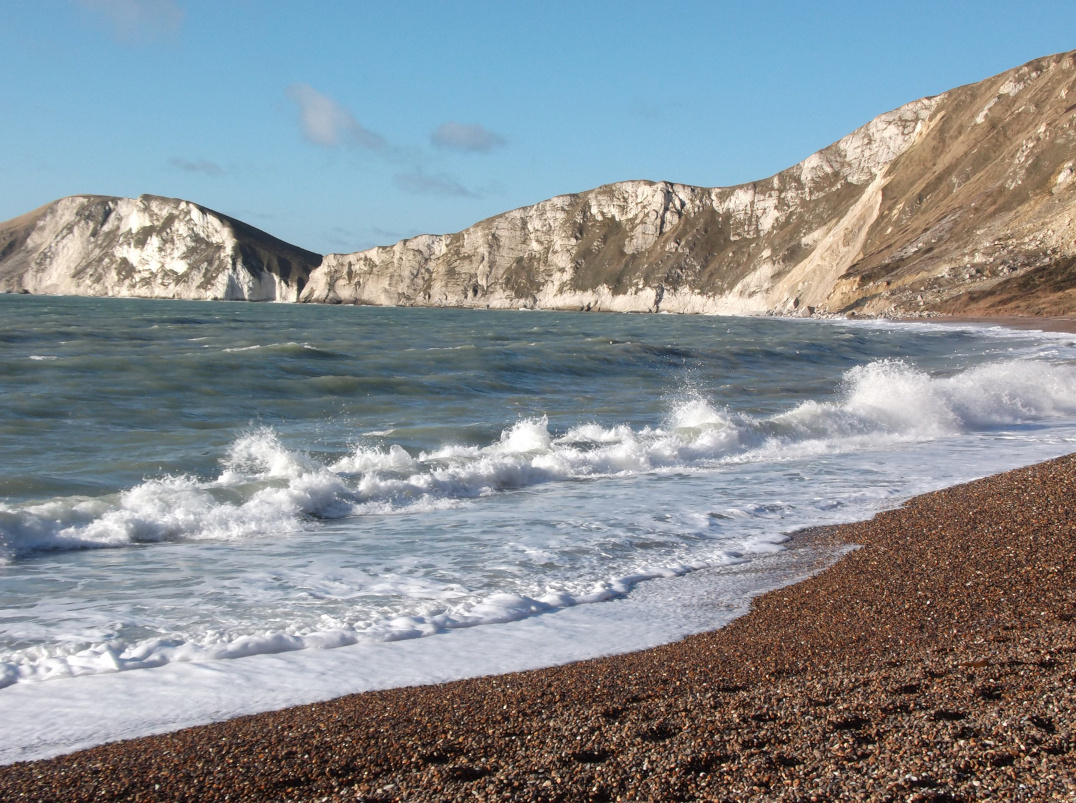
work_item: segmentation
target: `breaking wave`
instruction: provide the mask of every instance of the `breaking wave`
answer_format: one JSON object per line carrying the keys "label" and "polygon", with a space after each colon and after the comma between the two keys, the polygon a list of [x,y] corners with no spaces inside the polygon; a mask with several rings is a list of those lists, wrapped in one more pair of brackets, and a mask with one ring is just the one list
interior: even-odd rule
{"label": "breaking wave", "polygon": [[[877,361],[848,370],[836,392],[827,401],[805,401],[773,415],[751,415],[726,408],[696,392],[680,393],[657,426],[583,423],[556,432],[545,417],[521,419],[484,445],[446,444],[428,451],[409,450],[392,441],[392,430],[370,433],[349,451],[325,460],[286,445],[272,428],[255,428],[233,441],[212,478],[177,475],[148,479],[120,493],[102,497],[67,497],[19,506],[0,503],[0,561],[13,562],[42,551],[117,547],[173,541],[233,541],[315,529],[322,520],[429,510],[473,504],[472,500],[550,483],[582,482],[644,474],[699,474],[719,467],[736,472],[736,465],[886,448],[901,442],[930,440],[1041,425],[1076,414],[1076,367],[1035,361],[997,362],[945,376],[932,376],[900,361]],[[609,560],[614,541],[571,538],[564,549],[589,568],[553,576],[521,569],[510,577],[468,585],[439,577],[358,571],[361,578],[345,574],[284,580],[314,596],[332,601],[315,616],[272,618],[272,605],[260,610],[256,626],[214,615],[208,623],[143,628],[137,618],[128,630],[102,620],[52,643],[39,643],[32,624],[13,626],[14,647],[0,652],[0,687],[19,682],[150,667],[177,661],[236,658],[250,655],[420,637],[453,629],[523,619],[537,614],[623,595],[642,581],[747,561],[751,554],[780,549],[779,535],[715,541],[704,550],[665,549],[659,537],[656,552],[630,536],[630,554]],[[256,599],[277,599],[270,590],[290,568],[274,566],[271,577],[245,577],[244,588]],[[721,517],[766,517],[767,510],[729,509]],[[541,548],[535,564],[558,558]],[[379,598],[402,600],[385,606]]]}
{"label": "breaking wave", "polygon": [[0,503],[0,562],[10,562],[38,551],[110,547],[187,539],[233,539],[300,531],[318,520],[458,505],[469,499],[548,483],[674,470],[703,470],[728,463],[780,459],[830,452],[880,448],[895,441],[933,439],[1034,423],[1076,413],[1076,371],[1071,366],[1031,361],[999,362],[936,378],[900,361],[878,361],[850,369],[831,401],[808,401],[771,417],[754,417],[723,409],[694,392],[671,404],[665,422],[658,427],[605,426],[586,422],[561,433],[551,432],[546,417],[518,421],[487,446],[451,445],[414,454],[395,444],[360,445],[332,463],[321,462],[298,450],[287,448],[271,428],[247,432],[232,444],[216,479],[174,476],[149,479],[121,493],[100,498],[68,497],[18,507]]}

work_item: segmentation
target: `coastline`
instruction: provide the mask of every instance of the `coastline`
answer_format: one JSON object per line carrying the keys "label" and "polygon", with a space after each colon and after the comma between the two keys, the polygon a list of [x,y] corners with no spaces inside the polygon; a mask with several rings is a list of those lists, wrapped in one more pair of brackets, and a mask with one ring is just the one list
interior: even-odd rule
{"label": "coastline", "polygon": [[0,767],[0,798],[15,800],[499,800],[800,800],[844,798],[908,800],[1067,799],[1076,794],[1076,586],[1076,454],[914,498],[868,521],[810,532],[803,540],[862,545],[816,576],[757,598],[750,612],[724,628],[651,650],[521,673],[369,693],[100,747],[48,760]]}
{"label": "coastline", "polygon": [[979,316],[951,314],[934,317],[921,317],[895,318],[891,320],[903,322],[960,325],[995,326],[1018,330],[1033,330],[1050,332],[1076,334],[1076,318],[1060,316]]}

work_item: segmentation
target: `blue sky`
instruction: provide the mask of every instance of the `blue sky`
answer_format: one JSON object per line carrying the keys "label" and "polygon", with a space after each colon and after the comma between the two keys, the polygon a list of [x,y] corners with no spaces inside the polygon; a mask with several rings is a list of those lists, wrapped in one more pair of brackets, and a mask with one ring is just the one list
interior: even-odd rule
{"label": "blue sky", "polygon": [[761,179],[793,164],[878,115],[906,102],[995,74],[1036,57],[1076,48],[1076,2],[752,2],[424,2],[388,3],[251,0],[0,0],[0,221],[79,192],[131,196],[147,193],[186,198],[234,216],[315,252],[352,251],[419,233],[454,231],[508,209],[619,180],[644,178],[716,187]]}

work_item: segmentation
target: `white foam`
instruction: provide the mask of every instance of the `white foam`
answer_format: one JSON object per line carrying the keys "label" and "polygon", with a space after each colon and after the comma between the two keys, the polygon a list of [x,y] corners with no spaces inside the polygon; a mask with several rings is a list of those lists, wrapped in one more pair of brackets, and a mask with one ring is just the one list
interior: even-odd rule
{"label": "white foam", "polygon": [[377,447],[373,448],[357,447],[353,453],[335,462],[331,467],[333,471],[352,474],[367,472],[383,471],[388,472],[406,472],[418,470],[419,463],[413,458],[401,447],[394,444],[385,449]]}
{"label": "white foam", "polygon": [[250,351],[258,350],[264,347],[259,344],[255,345],[240,347],[234,347],[224,348],[222,351],[225,353],[230,353]]}
{"label": "white foam", "polygon": [[231,447],[223,462],[224,470],[218,481],[222,485],[233,485],[254,480],[271,478],[284,479],[295,479],[320,467],[305,455],[285,448],[281,443],[277,434],[271,428],[263,427],[238,439]]}
{"label": "white foam", "polygon": [[631,572],[595,582],[561,582],[533,596],[500,591],[476,595],[461,588],[423,585],[414,579],[403,581],[409,588],[387,578],[374,590],[384,594],[401,594],[413,600],[427,598],[426,613],[361,617],[356,621],[335,621],[325,615],[315,627],[290,626],[284,631],[265,630],[257,633],[230,633],[227,627],[212,628],[198,636],[175,634],[126,642],[114,637],[101,640],[101,634],[82,633],[50,645],[21,650],[0,651],[0,688],[16,683],[156,667],[171,663],[231,659],[309,649],[337,648],[361,643],[388,642],[434,635],[448,631],[511,622],[560,609],[606,601],[627,594],[636,584],[649,580],[679,576],[695,570],[742,563],[740,556],[719,552],[709,559],[649,566],[641,563]]}
{"label": "white foam", "polygon": [[[559,482],[726,470],[743,471],[752,464],[868,449],[1038,423],[1076,414],[1076,371],[1071,366],[1031,361],[998,362],[935,378],[901,361],[879,361],[849,370],[839,391],[829,402],[806,402],[772,417],[756,417],[728,412],[696,393],[673,401],[661,428],[581,423],[557,436],[544,416],[519,420],[485,446],[450,444],[414,455],[398,444],[361,444],[328,464],[285,444],[274,430],[264,427],[244,434],[229,447],[216,477],[167,476],[149,479],[121,493],[101,498],[72,497],[19,507],[0,503],[0,560],[11,562],[36,551],[112,547],[170,541],[243,540],[310,530],[312,521],[450,509],[477,498]],[[57,644],[0,654],[0,685],[200,660],[405,639],[525,618],[541,613],[611,599],[643,581],[739,561],[739,550],[757,554],[781,548],[770,526],[763,535],[746,530],[737,547],[666,551],[606,565],[617,540],[587,546],[601,559],[564,579],[465,589],[408,578],[381,577],[362,593],[409,600],[404,607],[353,606],[353,613],[250,631],[249,623],[123,641],[103,633],[84,633]],[[729,519],[764,520],[772,510],[740,506],[725,512]],[[705,538],[688,523],[682,531],[694,539]],[[560,559],[553,551],[539,563]],[[644,531],[639,538],[660,538]]]}
{"label": "white foam", "polygon": [[399,445],[360,446],[327,466],[298,450],[286,448],[273,430],[264,427],[240,437],[230,448],[219,476],[207,482],[183,475],[150,479],[116,496],[97,499],[74,497],[21,507],[0,504],[0,559],[7,561],[38,550],[120,546],[181,539],[229,539],[300,530],[308,517],[330,518],[433,506],[551,482],[644,473],[657,470],[707,468],[725,460],[766,459],[766,455],[812,454],[884,445],[895,440],[920,440],[1031,423],[1076,414],[1076,371],[1071,366],[1032,361],[996,362],[944,377],[933,377],[900,361],[878,361],[848,370],[837,398],[827,402],[808,401],[769,419],[732,415],[694,393],[672,404],[665,428],[604,427],[594,423],[577,425],[555,438],[545,417],[520,420],[485,447],[452,445],[413,456]]}
{"label": "white foam", "polygon": [[746,611],[752,595],[797,578],[803,570],[782,563],[720,578],[698,574],[679,579],[675,589],[660,580],[629,598],[619,598],[601,607],[583,606],[563,611],[555,618],[540,616],[488,627],[451,630],[435,638],[363,643],[337,649],[252,655],[240,661],[177,662],[149,671],[60,677],[48,683],[22,683],[4,689],[4,727],[0,729],[0,764],[49,757],[113,740],[136,737],[376,689],[443,682],[465,677],[510,672],[655,646],[689,634],[719,627]]}
{"label": "white foam", "polygon": [[880,361],[848,370],[839,400],[831,402],[808,401],[772,420],[790,436],[805,440],[822,438],[832,440],[870,436],[878,438],[929,439],[997,427],[1031,423],[1076,413],[1076,372],[1069,366],[1031,361],[1005,361],[972,368],[948,377],[933,377],[900,361]]}

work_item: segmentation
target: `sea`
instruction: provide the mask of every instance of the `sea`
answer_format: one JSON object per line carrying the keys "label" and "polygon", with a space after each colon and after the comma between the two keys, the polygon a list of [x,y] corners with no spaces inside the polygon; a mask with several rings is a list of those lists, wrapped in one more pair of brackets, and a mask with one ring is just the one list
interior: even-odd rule
{"label": "sea", "polygon": [[747,610],[754,595],[796,580],[838,554],[804,557],[789,538],[802,528],[861,520],[914,495],[1071,452],[1076,445],[1076,337],[987,326],[876,321],[398,308],[22,296],[6,295],[0,306],[0,763],[54,755],[100,743],[369,690],[526,669],[649,647],[722,626]]}

